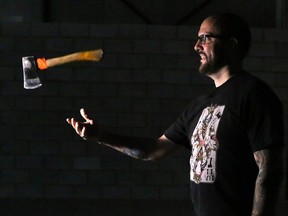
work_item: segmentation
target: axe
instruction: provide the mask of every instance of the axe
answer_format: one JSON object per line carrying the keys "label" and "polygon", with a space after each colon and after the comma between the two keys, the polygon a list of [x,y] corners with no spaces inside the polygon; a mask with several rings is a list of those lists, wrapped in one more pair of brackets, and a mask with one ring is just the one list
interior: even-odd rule
{"label": "axe", "polygon": [[96,50],[78,52],[58,57],[48,59],[42,58],[38,58],[35,60],[34,56],[28,56],[22,57],[23,76],[24,80],[24,88],[27,89],[34,89],[40,87],[42,84],[38,75],[38,70],[44,70],[51,67],[77,61],[100,61],[102,58],[103,54],[103,50],[102,49],[98,49]]}

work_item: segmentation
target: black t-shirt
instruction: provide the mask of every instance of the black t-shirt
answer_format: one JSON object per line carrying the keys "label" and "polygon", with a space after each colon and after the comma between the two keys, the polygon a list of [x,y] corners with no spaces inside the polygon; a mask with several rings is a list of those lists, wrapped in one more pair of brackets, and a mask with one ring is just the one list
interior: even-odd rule
{"label": "black t-shirt", "polygon": [[191,149],[190,167],[191,195],[195,210],[197,216],[251,216],[255,182],[258,171],[252,152],[263,149],[278,147],[283,145],[283,122],[282,105],[278,98],[266,84],[257,78],[244,71],[235,75],[222,85],[211,92],[201,96],[190,104],[172,126],[165,132],[165,136],[172,141],[178,144],[183,145]]}

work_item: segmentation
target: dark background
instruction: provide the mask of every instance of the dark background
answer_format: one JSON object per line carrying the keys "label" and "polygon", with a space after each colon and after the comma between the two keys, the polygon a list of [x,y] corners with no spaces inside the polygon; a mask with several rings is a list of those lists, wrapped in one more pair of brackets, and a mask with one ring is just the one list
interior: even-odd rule
{"label": "dark background", "polygon": [[230,12],[237,13],[245,18],[252,27],[278,28],[287,27],[287,4],[286,0],[244,0],[240,1],[234,0],[182,0],[178,1],[172,0],[145,0],[147,1],[138,0],[57,0],[1,0],[0,3],[1,20],[8,21],[25,22],[30,21],[86,23],[104,23],[109,24],[113,23],[140,24],[171,25],[198,25],[205,17],[214,13],[225,12]]}

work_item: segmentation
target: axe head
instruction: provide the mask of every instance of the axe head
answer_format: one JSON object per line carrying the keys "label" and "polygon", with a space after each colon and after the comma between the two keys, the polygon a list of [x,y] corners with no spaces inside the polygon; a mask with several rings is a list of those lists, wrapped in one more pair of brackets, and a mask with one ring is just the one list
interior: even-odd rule
{"label": "axe head", "polygon": [[40,87],[42,84],[40,80],[37,72],[37,68],[35,60],[36,59],[32,56],[25,56],[27,57],[22,57],[23,76],[24,80],[24,88],[27,89],[34,89]]}

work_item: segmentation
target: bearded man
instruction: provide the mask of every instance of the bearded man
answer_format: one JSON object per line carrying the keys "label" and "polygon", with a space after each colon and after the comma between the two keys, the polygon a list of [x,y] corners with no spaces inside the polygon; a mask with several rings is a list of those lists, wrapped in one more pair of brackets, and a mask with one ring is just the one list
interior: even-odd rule
{"label": "bearded man", "polygon": [[207,17],[201,25],[198,34],[198,39],[194,48],[200,57],[200,64],[199,71],[213,80],[216,87],[210,92],[202,95],[192,101],[175,122],[158,139],[142,138],[112,134],[106,131],[89,118],[85,111],[81,108],[81,113],[86,122],[80,122],[68,117],[67,122],[73,126],[75,130],[82,138],[106,145],[137,159],[148,160],[155,160],[163,157],[181,147],[186,147],[191,150],[190,169],[191,196],[196,216],[274,216],[277,195],[282,174],[282,161],[281,150],[283,146],[283,115],[281,102],[268,85],[244,70],[243,61],[249,51],[251,40],[250,28],[242,18],[233,14],[220,14]]}

